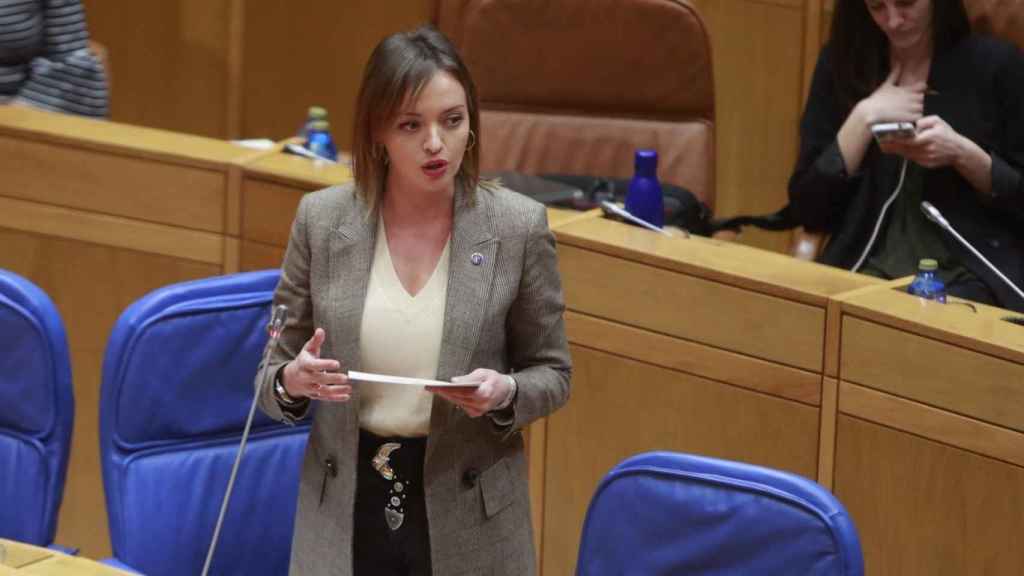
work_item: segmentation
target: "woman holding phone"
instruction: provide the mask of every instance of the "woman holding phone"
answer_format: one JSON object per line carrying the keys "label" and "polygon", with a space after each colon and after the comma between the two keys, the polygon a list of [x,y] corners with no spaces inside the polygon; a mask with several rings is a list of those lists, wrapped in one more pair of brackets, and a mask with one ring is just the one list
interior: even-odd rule
{"label": "woman holding phone", "polygon": [[[1024,276],[1024,57],[1018,48],[990,37],[973,36],[962,0],[837,0],[832,21],[830,41],[818,59],[801,125],[801,149],[789,186],[792,210],[805,229],[831,234],[820,260],[826,263],[885,278],[913,275],[921,258],[936,258],[950,294],[1024,311],[1024,302],[967,250],[924,217],[919,204],[930,201],[968,241],[1018,285]],[[877,134],[879,124],[912,122],[913,130]]]}

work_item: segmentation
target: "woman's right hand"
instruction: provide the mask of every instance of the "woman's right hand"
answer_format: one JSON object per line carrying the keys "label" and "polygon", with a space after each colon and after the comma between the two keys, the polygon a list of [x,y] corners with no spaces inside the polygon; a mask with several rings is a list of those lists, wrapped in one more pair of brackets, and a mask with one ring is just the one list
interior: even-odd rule
{"label": "woman's right hand", "polygon": [[317,328],[312,336],[304,345],[300,353],[284,367],[281,378],[282,384],[290,397],[297,398],[304,397],[319,400],[335,402],[347,402],[351,397],[351,387],[345,374],[338,372],[341,367],[337,360],[320,359],[321,348],[326,337],[325,331],[321,328]]}
{"label": "woman's right hand", "polygon": [[906,121],[915,122],[923,116],[924,108],[924,97],[927,87],[926,82],[917,82],[906,86],[896,85],[900,77],[901,69],[900,65],[895,65],[886,80],[868,97],[858,103],[857,108],[867,128],[876,123]]}

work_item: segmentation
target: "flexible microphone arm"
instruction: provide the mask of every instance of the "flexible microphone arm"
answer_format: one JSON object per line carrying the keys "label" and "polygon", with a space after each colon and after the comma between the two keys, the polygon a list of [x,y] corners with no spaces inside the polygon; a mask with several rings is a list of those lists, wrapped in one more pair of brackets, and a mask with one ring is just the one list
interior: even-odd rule
{"label": "flexible microphone arm", "polygon": [[1014,284],[999,270],[954,229],[938,210],[929,201],[921,201],[921,208],[927,218],[951,234],[974,255],[981,261],[1005,283],[1019,296],[1024,300],[1024,292]]}
{"label": "flexible microphone arm", "polygon": [[202,572],[202,576],[207,576],[210,568],[234,484],[254,416],[260,392],[267,386],[269,371],[266,364],[270,351],[275,347],[283,329],[288,313],[287,307],[282,304],[273,308],[270,321],[267,327],[270,337],[270,344],[265,348],[261,364],[264,368],[263,380],[259,388],[255,391],[241,439],[239,450],[236,456],[222,503]]}

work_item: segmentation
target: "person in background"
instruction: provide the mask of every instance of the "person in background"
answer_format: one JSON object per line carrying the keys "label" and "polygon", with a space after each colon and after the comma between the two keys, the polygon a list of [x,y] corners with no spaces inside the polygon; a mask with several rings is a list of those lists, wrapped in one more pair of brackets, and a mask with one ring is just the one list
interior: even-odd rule
{"label": "person in background", "polygon": [[[939,273],[952,295],[1024,311],[1024,302],[977,258],[924,216],[919,204],[926,200],[933,204],[965,238],[1019,287],[1024,276],[1024,59],[1018,48],[993,38],[973,35],[962,0],[837,0],[832,21],[831,39],[818,59],[801,125],[801,149],[789,186],[792,210],[805,229],[832,234],[820,259],[826,263],[885,278],[913,275],[921,258],[938,259]],[[874,123],[914,121],[917,133],[908,138],[875,143],[870,129]]]}
{"label": "person in background", "polygon": [[102,64],[90,50],[84,12],[78,0],[0,0],[0,104],[24,105],[47,110],[94,117],[106,117],[108,113],[108,93],[106,76]]}
{"label": "person in background", "polygon": [[[479,178],[480,123],[477,93],[468,71],[448,39],[431,27],[389,36],[376,47],[366,65],[356,107],[353,152],[354,182],[305,195],[298,207],[274,300],[292,312],[279,341],[255,379],[258,387],[269,370],[272,384],[260,390],[260,407],[273,418],[292,423],[316,408],[301,475],[290,572],[303,575],[531,574],[536,572],[522,428],[562,407],[569,397],[571,366],[563,319],[564,306],[554,241],[542,204]],[[344,370],[450,381],[463,388],[427,387],[350,381]]]}

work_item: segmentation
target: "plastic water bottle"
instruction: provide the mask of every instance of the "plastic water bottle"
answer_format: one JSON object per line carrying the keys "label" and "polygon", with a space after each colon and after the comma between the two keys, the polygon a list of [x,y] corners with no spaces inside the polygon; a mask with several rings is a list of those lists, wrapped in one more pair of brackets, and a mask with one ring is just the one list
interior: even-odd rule
{"label": "plastic water bottle", "polygon": [[946,301],[946,288],[944,282],[935,274],[938,267],[936,259],[921,259],[919,262],[918,272],[913,281],[908,288],[909,293],[924,299],[945,303]]}
{"label": "plastic water bottle", "polygon": [[320,120],[327,121],[327,113],[326,109],[320,106],[310,106],[307,112],[307,116],[305,121],[300,129],[298,136],[305,140],[308,138],[308,134],[312,124],[315,122]]}
{"label": "plastic water bottle", "polygon": [[338,152],[329,131],[328,121],[322,120],[311,122],[306,143],[306,148],[318,156],[332,160],[337,162],[338,156]]}
{"label": "plastic water bottle", "polygon": [[635,172],[629,186],[625,201],[625,209],[631,214],[660,228],[664,227],[664,210],[661,186],[657,178],[657,152],[653,150],[642,149],[635,152]]}

